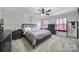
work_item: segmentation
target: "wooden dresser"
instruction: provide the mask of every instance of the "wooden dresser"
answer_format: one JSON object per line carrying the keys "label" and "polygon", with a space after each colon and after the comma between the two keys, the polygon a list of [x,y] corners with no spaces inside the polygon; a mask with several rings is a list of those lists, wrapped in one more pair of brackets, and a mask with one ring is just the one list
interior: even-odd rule
{"label": "wooden dresser", "polygon": [[11,44],[12,36],[12,32],[9,30],[5,30],[2,32],[0,32],[0,52],[10,52],[11,50]]}

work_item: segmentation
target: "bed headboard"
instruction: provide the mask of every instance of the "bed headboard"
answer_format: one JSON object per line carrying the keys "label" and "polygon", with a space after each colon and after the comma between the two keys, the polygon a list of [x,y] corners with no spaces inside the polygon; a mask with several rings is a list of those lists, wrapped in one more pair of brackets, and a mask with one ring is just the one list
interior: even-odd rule
{"label": "bed headboard", "polygon": [[37,27],[37,24],[22,24],[22,28],[27,27],[31,27],[29,28],[36,27]]}

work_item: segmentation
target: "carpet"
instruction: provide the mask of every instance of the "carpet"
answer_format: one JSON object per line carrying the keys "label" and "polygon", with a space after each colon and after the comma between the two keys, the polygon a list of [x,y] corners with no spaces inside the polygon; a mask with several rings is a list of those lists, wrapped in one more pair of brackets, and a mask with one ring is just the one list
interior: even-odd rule
{"label": "carpet", "polygon": [[15,40],[12,40],[12,52],[78,52],[79,50],[79,39],[76,39],[62,36],[54,35],[52,35],[52,36],[40,44],[34,49],[32,47],[26,39],[27,38],[23,38],[25,37]]}

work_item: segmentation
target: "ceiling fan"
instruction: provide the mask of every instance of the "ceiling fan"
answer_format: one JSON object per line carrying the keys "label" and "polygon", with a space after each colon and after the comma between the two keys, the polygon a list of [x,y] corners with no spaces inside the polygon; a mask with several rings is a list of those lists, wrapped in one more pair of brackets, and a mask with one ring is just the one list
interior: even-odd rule
{"label": "ceiling fan", "polygon": [[41,12],[40,13],[41,16],[50,15],[51,9],[47,10],[45,8],[41,8],[37,10]]}

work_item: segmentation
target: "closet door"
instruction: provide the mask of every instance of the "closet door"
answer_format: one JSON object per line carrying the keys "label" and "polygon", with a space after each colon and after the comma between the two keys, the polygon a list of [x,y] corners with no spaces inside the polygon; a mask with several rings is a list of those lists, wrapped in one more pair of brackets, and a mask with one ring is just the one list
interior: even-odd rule
{"label": "closet door", "polygon": [[78,38],[78,32],[77,34],[78,28],[78,22],[76,21],[71,21],[73,22],[68,22],[68,36],[76,38]]}

